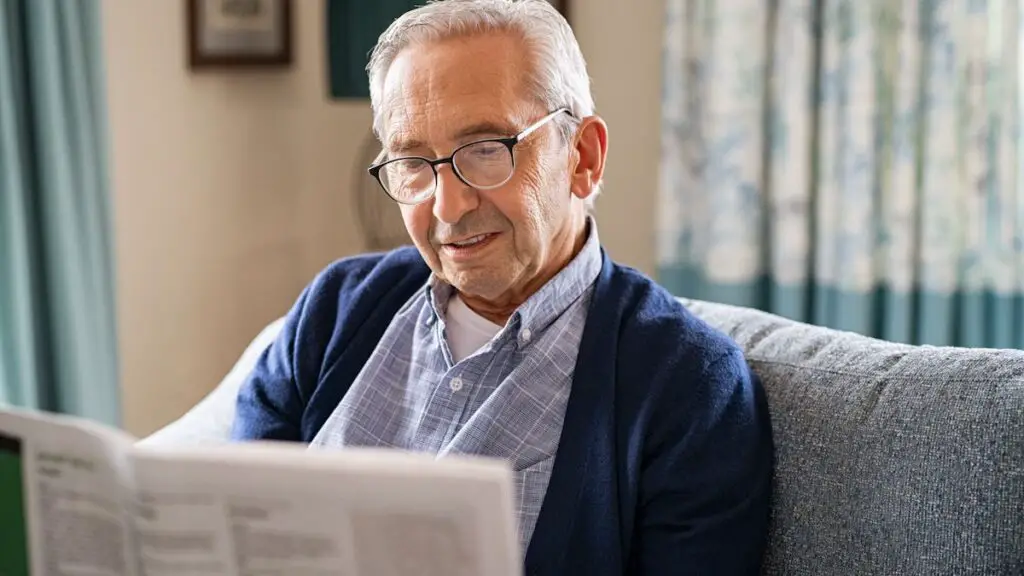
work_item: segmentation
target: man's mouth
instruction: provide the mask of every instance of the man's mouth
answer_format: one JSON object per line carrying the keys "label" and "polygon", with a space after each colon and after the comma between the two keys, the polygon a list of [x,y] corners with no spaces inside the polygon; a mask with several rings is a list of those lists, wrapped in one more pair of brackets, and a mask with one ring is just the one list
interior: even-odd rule
{"label": "man's mouth", "polygon": [[448,257],[456,260],[473,258],[480,251],[485,249],[500,235],[496,233],[485,233],[480,234],[453,242],[444,243],[441,248]]}
{"label": "man's mouth", "polygon": [[448,245],[457,247],[461,248],[468,247],[478,244],[489,238],[490,234],[480,234],[464,240],[456,242],[449,243]]}

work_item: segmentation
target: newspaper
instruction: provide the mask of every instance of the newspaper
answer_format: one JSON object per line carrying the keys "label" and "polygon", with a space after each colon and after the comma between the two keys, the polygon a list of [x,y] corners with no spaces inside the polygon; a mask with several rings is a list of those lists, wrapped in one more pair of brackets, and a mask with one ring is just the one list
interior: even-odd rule
{"label": "newspaper", "polygon": [[445,457],[383,449],[307,450],[300,444],[263,442],[180,448],[138,446],[135,438],[114,429],[72,417],[0,407],[0,576],[240,575],[351,576],[514,576],[522,572],[513,505],[511,471],[504,461],[469,457]]}

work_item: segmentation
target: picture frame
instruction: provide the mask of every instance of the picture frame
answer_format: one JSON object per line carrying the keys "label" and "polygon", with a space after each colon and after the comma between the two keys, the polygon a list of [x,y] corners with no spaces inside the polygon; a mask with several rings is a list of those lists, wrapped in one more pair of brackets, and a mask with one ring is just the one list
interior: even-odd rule
{"label": "picture frame", "polygon": [[189,67],[193,69],[224,68],[281,68],[290,66],[293,58],[292,17],[292,0],[184,0],[186,4],[188,57]]}

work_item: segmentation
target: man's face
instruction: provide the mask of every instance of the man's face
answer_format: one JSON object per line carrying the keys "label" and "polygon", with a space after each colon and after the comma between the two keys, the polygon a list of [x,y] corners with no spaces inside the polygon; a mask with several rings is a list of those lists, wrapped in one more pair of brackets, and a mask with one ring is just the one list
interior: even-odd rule
{"label": "man's face", "polygon": [[[496,189],[476,190],[460,181],[449,164],[438,165],[437,189],[432,199],[413,206],[401,205],[402,215],[411,238],[434,273],[467,296],[494,301],[537,290],[536,279],[552,276],[551,268],[564,265],[564,245],[572,246],[574,235],[568,165],[570,153],[552,121],[530,135],[514,148],[515,170],[510,180]],[[493,34],[411,46],[398,54],[385,79],[383,95],[389,112],[384,121],[384,145],[390,159],[401,156],[447,157],[460,145],[486,138],[513,136],[550,112],[528,97],[525,84],[528,63],[520,40],[510,35]],[[459,246],[472,239],[481,240],[471,246]]]}

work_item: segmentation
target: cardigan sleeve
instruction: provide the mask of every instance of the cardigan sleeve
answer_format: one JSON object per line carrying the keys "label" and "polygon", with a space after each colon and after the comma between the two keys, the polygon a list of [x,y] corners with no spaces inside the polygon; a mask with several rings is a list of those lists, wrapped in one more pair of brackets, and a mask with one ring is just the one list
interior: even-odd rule
{"label": "cardigan sleeve", "polygon": [[[231,435],[231,440],[270,440],[308,442],[331,412],[375,346],[394,313],[425,282],[429,272],[415,248],[409,247],[382,254],[357,255],[341,259],[324,268],[302,292],[285,318],[279,335],[261,356],[239,390]],[[326,371],[337,377],[324,389],[321,377]],[[339,359],[344,353],[348,361],[342,363]]]}
{"label": "cardigan sleeve", "polygon": [[305,403],[299,390],[295,355],[298,327],[310,289],[306,288],[287,316],[277,337],[259,357],[251,372],[242,384],[236,399],[235,416],[231,432],[231,439],[236,441],[259,440],[301,441],[301,424]]}
{"label": "cardigan sleeve", "polygon": [[[643,575],[694,574],[758,575],[766,544],[773,465],[773,449],[767,403],[763,389],[738,349],[733,349],[708,364],[701,375],[684,386],[670,386],[652,429],[651,449],[641,478],[636,532],[629,573]],[[675,378],[689,380],[677,372]]]}
{"label": "cardigan sleeve", "polygon": [[338,312],[353,307],[352,301],[376,263],[374,258],[354,257],[340,260],[326,267],[305,287],[287,314],[278,336],[260,357],[240,389],[236,399],[236,411],[231,436],[236,441],[249,440],[304,441],[304,421],[309,403],[319,383],[319,375],[330,345],[339,339],[335,333],[336,326],[344,323],[344,316]]}

